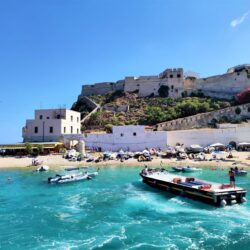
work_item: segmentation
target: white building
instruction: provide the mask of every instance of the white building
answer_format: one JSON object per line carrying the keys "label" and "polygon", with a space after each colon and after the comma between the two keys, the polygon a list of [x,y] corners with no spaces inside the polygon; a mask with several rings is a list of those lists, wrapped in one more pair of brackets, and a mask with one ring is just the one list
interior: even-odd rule
{"label": "white building", "polygon": [[189,146],[193,144],[198,144],[205,147],[214,143],[219,142],[227,145],[231,142],[235,142],[236,144],[242,142],[250,142],[250,123],[245,123],[236,125],[231,124],[227,125],[223,125],[216,129],[209,128],[197,129],[185,130],[167,131],[168,145],[175,146],[177,143],[184,144],[184,146]]}
{"label": "white building", "polygon": [[24,142],[51,142],[62,141],[63,135],[66,134],[81,134],[81,120],[80,113],[75,111],[64,109],[41,109],[39,110],[35,110],[35,119],[30,120],[26,120],[26,124],[23,130],[23,138]]}
{"label": "white building", "polygon": [[102,133],[104,134],[86,134],[84,139],[86,147],[90,149],[97,149],[103,151],[119,151],[121,148],[125,151],[129,150],[130,151],[140,151],[146,148],[157,148],[165,149],[167,144],[167,131],[146,131],[145,126],[129,125],[127,126],[113,126],[113,132],[110,134]]}

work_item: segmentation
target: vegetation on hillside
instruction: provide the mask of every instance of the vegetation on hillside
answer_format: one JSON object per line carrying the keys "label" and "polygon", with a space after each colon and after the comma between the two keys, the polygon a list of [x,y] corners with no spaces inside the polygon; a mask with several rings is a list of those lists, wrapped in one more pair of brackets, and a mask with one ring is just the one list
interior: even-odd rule
{"label": "vegetation on hillside", "polygon": [[[102,106],[106,107],[92,115],[90,117],[85,123],[82,128],[82,130],[104,129],[110,131],[113,125],[154,125],[158,123],[184,117],[225,108],[231,106],[231,102],[218,100],[205,97],[199,97],[195,94],[190,97],[186,97],[175,100],[169,97],[161,97],[141,98],[140,99],[136,93],[125,93],[118,91],[116,92],[102,96],[93,96],[90,98]],[[129,107],[127,112],[116,112],[111,109],[122,106],[126,106]],[[83,111],[83,107],[77,102],[74,106],[75,110]],[[167,90],[163,88],[161,95],[167,95]]]}

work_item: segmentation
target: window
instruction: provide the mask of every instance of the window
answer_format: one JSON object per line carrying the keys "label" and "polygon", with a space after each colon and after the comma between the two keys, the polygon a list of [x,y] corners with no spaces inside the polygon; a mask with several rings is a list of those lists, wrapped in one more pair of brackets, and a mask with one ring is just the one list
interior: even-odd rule
{"label": "window", "polygon": [[173,75],[171,73],[170,78],[173,78]]}
{"label": "window", "polygon": [[71,126],[71,134],[73,134],[73,126]]}
{"label": "window", "polygon": [[79,129],[77,129],[77,134],[79,134]]}
{"label": "window", "polygon": [[181,78],[181,74],[177,74],[177,78]]}
{"label": "window", "polygon": [[57,114],[56,118],[59,119],[61,118],[60,114]]}
{"label": "window", "polygon": [[79,122],[79,117],[77,117],[77,122]]}
{"label": "window", "polygon": [[38,131],[38,127],[34,127],[34,133],[36,133],[37,135]]}
{"label": "window", "polygon": [[46,117],[46,119],[50,119],[50,117]]}
{"label": "window", "polygon": [[49,133],[53,133],[53,127],[49,127]]}
{"label": "window", "polygon": [[71,114],[71,122],[73,122],[73,116]]}
{"label": "window", "polygon": [[43,119],[43,115],[40,115],[39,119],[42,120]]}
{"label": "window", "polygon": [[119,135],[122,137],[125,135],[122,133]]}
{"label": "window", "polygon": [[66,133],[66,127],[64,127],[64,133]]}
{"label": "window", "polygon": [[135,133],[134,131],[133,136],[136,136],[136,132]]}

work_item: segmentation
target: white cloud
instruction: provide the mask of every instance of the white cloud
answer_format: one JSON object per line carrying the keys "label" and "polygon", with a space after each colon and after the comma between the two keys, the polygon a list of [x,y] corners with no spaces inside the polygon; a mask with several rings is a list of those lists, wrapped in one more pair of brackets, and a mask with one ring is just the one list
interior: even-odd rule
{"label": "white cloud", "polygon": [[249,11],[245,13],[242,15],[242,16],[231,21],[230,25],[232,26],[230,27],[234,27],[233,28],[239,25],[244,22],[247,17],[248,17],[249,13]]}

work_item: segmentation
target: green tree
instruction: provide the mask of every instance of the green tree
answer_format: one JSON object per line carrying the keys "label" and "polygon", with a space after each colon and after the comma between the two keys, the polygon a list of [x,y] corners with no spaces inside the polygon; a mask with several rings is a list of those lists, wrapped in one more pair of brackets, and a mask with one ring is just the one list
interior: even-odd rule
{"label": "green tree", "polygon": [[169,97],[168,97],[164,99],[164,103],[170,106],[174,104],[175,102],[175,100],[173,98]]}
{"label": "green tree", "polygon": [[38,144],[40,145],[37,145],[37,153],[40,155],[44,153],[44,146],[42,144]]}
{"label": "green tree", "polygon": [[183,98],[188,97],[188,95],[187,91],[185,91],[181,93],[182,97]]}
{"label": "green tree", "polygon": [[184,117],[194,115],[198,113],[198,106],[196,102],[186,101],[188,102],[185,102],[178,104],[176,108],[177,108],[178,112],[179,113],[180,113],[182,117]]}
{"label": "green tree", "polygon": [[26,144],[25,142],[25,150],[27,154],[32,154],[33,153],[33,149],[31,144],[27,142]]}
{"label": "green tree", "polygon": [[165,85],[164,85],[160,86],[160,87],[158,91],[160,97],[168,97],[169,95],[169,87]]}
{"label": "green tree", "polygon": [[198,111],[199,113],[202,112],[200,113],[208,112],[210,109],[209,103],[207,102],[202,102],[204,103],[200,103],[198,106]]}
{"label": "green tree", "polygon": [[148,107],[146,111],[146,117],[147,121],[146,121],[147,123],[152,125],[153,124],[154,124],[165,121],[166,117],[165,113],[163,111],[160,107]]}
{"label": "green tree", "polygon": [[240,115],[241,111],[240,107],[238,107],[235,109],[235,113],[238,115]]}

